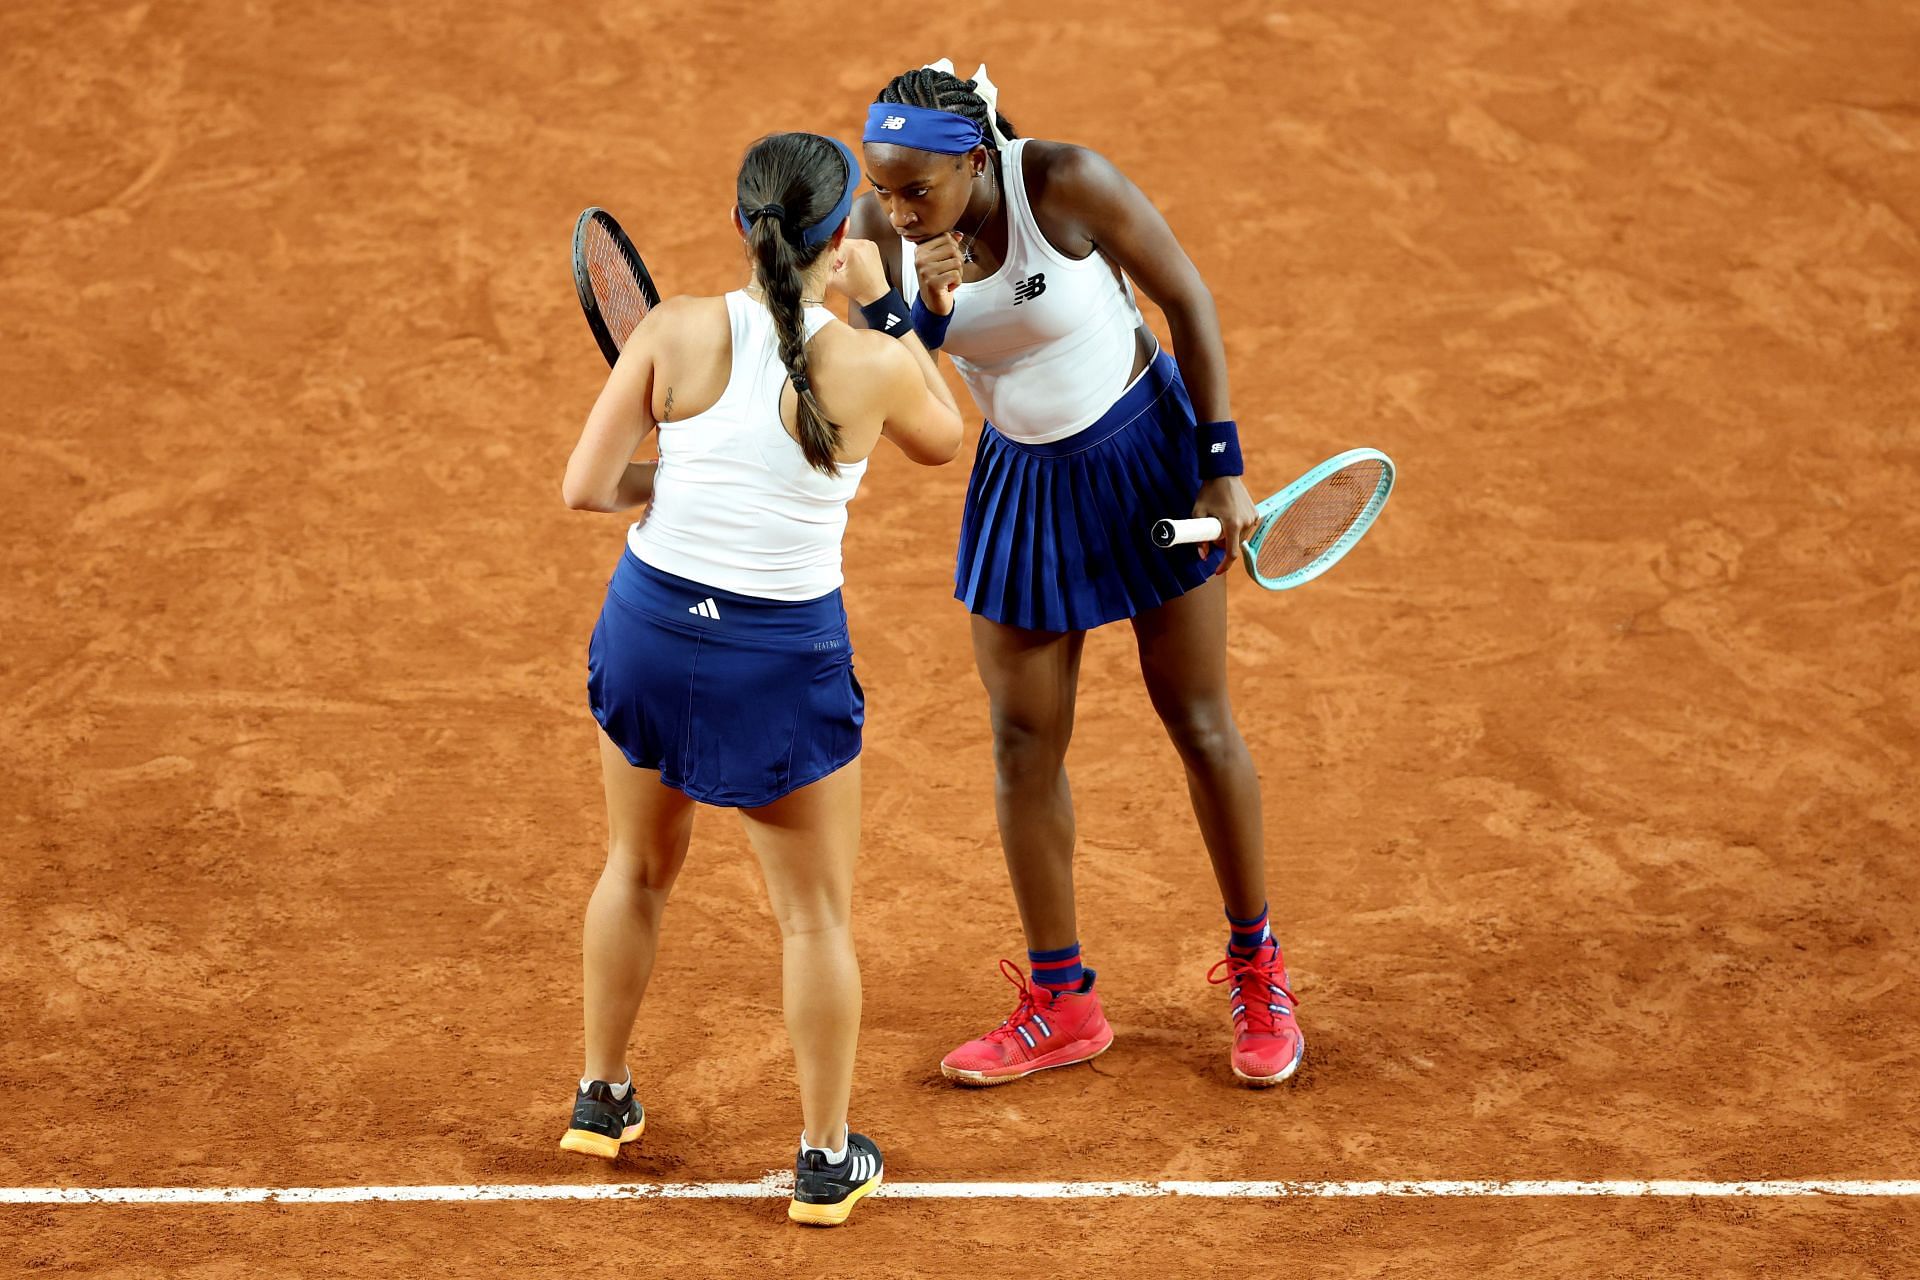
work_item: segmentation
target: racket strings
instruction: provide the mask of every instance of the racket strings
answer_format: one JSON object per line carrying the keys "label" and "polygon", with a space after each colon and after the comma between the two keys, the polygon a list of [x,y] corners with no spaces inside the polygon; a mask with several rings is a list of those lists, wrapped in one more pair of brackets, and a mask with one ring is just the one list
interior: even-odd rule
{"label": "racket strings", "polygon": [[1372,507],[1384,473],[1384,465],[1378,459],[1366,459],[1343,468],[1321,481],[1278,515],[1261,536],[1255,559],[1256,572],[1264,579],[1279,579],[1302,571],[1337,549],[1347,533]]}
{"label": "racket strings", "polygon": [[622,348],[634,329],[650,309],[644,292],[623,249],[603,224],[596,219],[585,228],[582,253],[596,304],[615,343]]}

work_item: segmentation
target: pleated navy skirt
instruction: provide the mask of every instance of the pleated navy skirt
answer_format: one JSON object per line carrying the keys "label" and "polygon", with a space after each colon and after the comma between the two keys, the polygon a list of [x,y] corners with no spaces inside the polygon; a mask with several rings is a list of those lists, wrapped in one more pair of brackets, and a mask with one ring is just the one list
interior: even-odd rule
{"label": "pleated navy skirt", "polygon": [[865,700],[854,671],[847,622],[840,591],[800,603],[745,596],[696,583],[647,565],[628,550],[616,569],[588,647],[588,699],[594,717],[633,767],[659,771],[662,782],[708,805],[745,808],[761,807],[835,772],[860,754]]}
{"label": "pleated navy skirt", "polygon": [[970,611],[1009,626],[1055,633],[1086,630],[1144,613],[1207,582],[1226,553],[1217,548],[1203,560],[1192,546],[1155,548],[1149,533],[1156,519],[1188,517],[1200,487],[1192,407],[1174,358],[1162,351],[1098,422],[1065,439],[1042,445],[1016,443],[986,423],[981,433],[966,499],[957,555],[955,594]]}

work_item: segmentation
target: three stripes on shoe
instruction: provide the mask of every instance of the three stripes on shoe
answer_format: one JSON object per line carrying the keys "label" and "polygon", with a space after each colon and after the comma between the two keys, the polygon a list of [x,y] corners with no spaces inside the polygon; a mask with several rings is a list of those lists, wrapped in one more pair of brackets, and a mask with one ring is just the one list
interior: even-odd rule
{"label": "three stripes on shoe", "polygon": [[[1044,1017],[1036,1010],[1029,1015],[1028,1021],[1039,1029],[1042,1037],[1051,1037],[1052,1031]],[[1036,1042],[1034,1037],[1028,1030],[1026,1025],[1022,1024],[1014,1026],[1015,1034],[1031,1049],[1036,1048]]]}
{"label": "three stripes on shoe", "polygon": [[850,1154],[851,1166],[845,1175],[846,1179],[856,1185],[862,1184],[880,1172],[880,1162],[873,1156],[855,1145]]}

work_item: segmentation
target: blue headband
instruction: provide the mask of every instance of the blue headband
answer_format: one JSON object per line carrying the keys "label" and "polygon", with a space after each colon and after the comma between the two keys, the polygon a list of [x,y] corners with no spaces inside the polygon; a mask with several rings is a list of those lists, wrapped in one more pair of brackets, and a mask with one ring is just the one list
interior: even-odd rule
{"label": "blue headband", "polygon": [[[828,241],[849,215],[860,178],[860,166],[850,148],[836,138],[819,135],[809,135],[831,144],[840,154],[846,167],[846,178],[843,192],[834,208],[820,220],[800,233],[797,244],[801,247],[810,248]],[[787,235],[785,208],[776,203],[761,206],[751,212],[742,207],[739,212],[743,224],[750,227],[766,216],[776,217],[782,224],[782,234]]]}
{"label": "blue headband", "polygon": [[863,139],[866,143],[886,143],[939,154],[956,155],[964,154],[983,144],[984,136],[979,125],[966,117],[950,112],[892,103],[874,103],[870,108]]}
{"label": "blue headband", "polygon": [[847,173],[843,193],[833,209],[822,220],[802,232],[801,241],[802,247],[812,247],[828,240],[849,216],[861,174],[860,165],[849,147],[836,138],[828,137],[824,139],[831,143],[844,160]]}

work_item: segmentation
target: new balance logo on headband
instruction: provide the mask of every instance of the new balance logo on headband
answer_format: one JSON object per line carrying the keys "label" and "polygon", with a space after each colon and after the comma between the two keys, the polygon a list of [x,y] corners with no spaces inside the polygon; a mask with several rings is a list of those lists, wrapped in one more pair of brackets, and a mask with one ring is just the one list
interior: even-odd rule
{"label": "new balance logo on headband", "polygon": [[688,612],[696,614],[703,617],[717,620],[720,615],[716,603],[711,597],[689,608]]}
{"label": "new balance logo on headband", "polygon": [[1014,287],[1015,306],[1043,295],[1046,290],[1044,273],[1037,273],[1017,283]]}
{"label": "new balance logo on headband", "polygon": [[881,127],[886,130],[895,131],[903,129],[907,122],[904,116],[893,115],[885,118]]}

